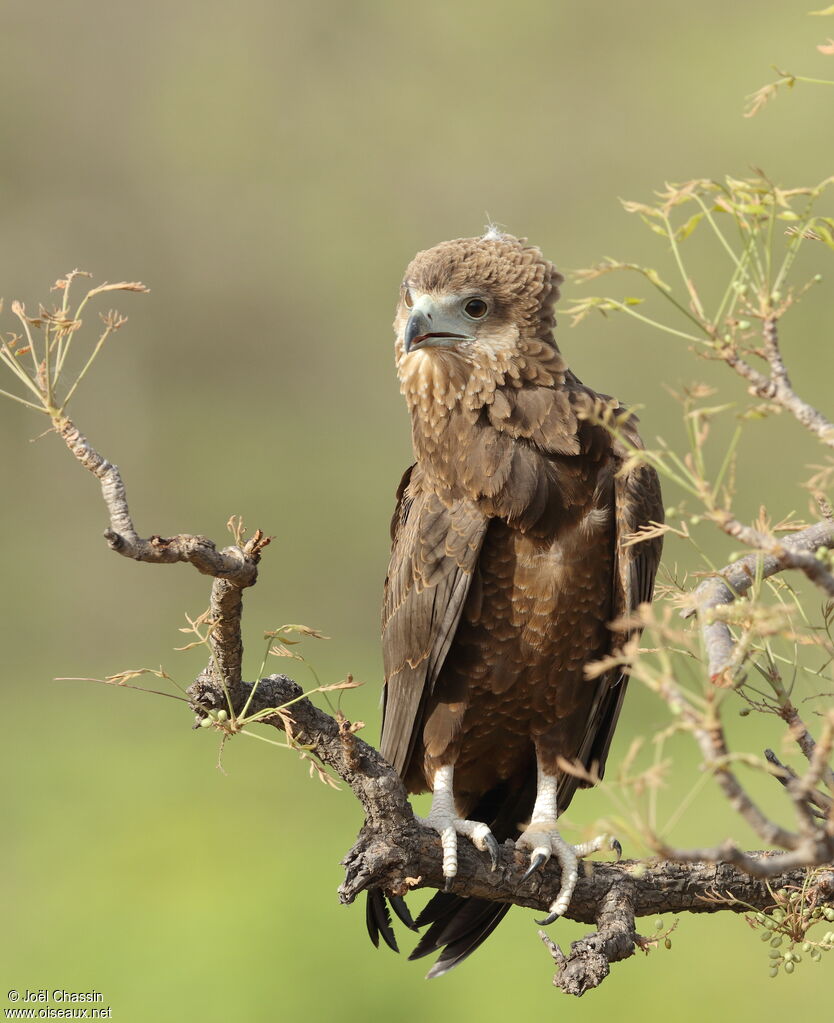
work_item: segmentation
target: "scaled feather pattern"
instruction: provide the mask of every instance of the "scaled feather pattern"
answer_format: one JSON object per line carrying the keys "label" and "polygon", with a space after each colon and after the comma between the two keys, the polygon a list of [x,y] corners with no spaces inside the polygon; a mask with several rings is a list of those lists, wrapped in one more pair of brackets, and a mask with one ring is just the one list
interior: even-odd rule
{"label": "scaled feather pattern", "polygon": [[[571,372],[554,339],[554,308],[563,278],[538,249],[515,237],[490,230],[485,237],[448,241],[417,255],[406,270],[394,325],[397,373],[411,418],[415,462],[403,475],[392,522],[392,552],[385,585],[382,628],[385,681],[381,752],[402,776],[410,793],[428,791],[439,768],[454,767],[454,803],[460,817],[487,822],[498,842],[517,838],[534,809],[537,769],[558,777],[558,812],[564,812],[581,781],[558,768],[562,757],[601,777],[626,688],[626,678],[617,670],[589,680],[584,665],[608,655],[630,637],[608,627],[651,598],[662,543],[658,536],[627,547],[625,538],[664,515],[656,472],[629,454],[641,445],[634,418],[611,397],[594,392]],[[429,926],[412,957],[442,952],[429,976],[441,974],[468,956],[495,928],[509,907],[439,892],[416,920]],[[371,891],[367,919],[372,938],[395,943],[383,892]],[[606,413],[621,425],[613,434],[599,422]]]}

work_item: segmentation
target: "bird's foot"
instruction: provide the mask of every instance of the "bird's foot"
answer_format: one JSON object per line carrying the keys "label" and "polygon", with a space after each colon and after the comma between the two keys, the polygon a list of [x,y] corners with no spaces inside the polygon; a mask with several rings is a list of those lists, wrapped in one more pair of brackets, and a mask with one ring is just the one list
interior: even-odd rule
{"label": "bird's foot", "polygon": [[450,887],[451,879],[455,877],[458,869],[457,835],[465,835],[479,851],[488,853],[492,870],[497,869],[499,854],[499,845],[487,824],[461,818],[444,808],[433,806],[427,818],[416,818],[421,823],[439,834],[443,852],[443,874],[446,879],[446,890]]}
{"label": "bird's foot", "polygon": [[551,903],[547,917],[537,923],[546,927],[565,913],[569,905],[578,879],[578,860],[600,849],[613,849],[619,859],[622,851],[620,843],[609,835],[601,835],[590,841],[574,846],[564,841],[558,831],[555,820],[533,820],[515,843],[516,849],[530,851],[530,864],[522,879],[526,880],[554,855],[561,866],[561,886],[557,898]]}

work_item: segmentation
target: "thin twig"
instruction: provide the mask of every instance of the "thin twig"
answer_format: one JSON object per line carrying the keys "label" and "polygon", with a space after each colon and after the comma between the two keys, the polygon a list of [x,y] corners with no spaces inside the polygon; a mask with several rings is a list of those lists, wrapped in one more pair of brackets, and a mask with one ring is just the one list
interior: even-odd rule
{"label": "thin twig", "polygon": [[834,447],[834,425],[820,412],[797,395],[789,381],[778,345],[775,316],[765,319],[765,354],[772,372],[769,376],[757,370],[740,355],[735,345],[727,344],[717,349],[720,356],[731,368],[749,383],[749,393],[773,403],[788,411],[799,423],[812,432],[826,445]]}
{"label": "thin twig", "polygon": [[669,677],[658,681],[658,691],[665,702],[693,734],[699,746],[704,764],[712,773],[732,809],[748,823],[758,837],[769,846],[777,846],[789,852],[776,854],[773,859],[764,864],[742,850],[731,839],[715,847],[685,850],[672,846],[656,835],[650,836],[650,843],[659,855],[684,862],[699,862],[704,860],[732,863],[744,871],[762,876],[769,876],[803,865],[809,866],[826,864],[834,861],[834,836],[828,834],[812,819],[807,806],[807,787],[804,783],[794,791],[788,788],[800,825],[800,832],[789,831],[769,818],[753,800],[730,768],[730,758],[725,735],[711,699],[706,714],[695,711],[685,699],[676,683]]}
{"label": "thin twig", "polygon": [[100,480],[103,498],[110,518],[110,527],[103,533],[111,549],[125,557],[138,561],[156,564],[191,563],[200,573],[214,577],[211,597],[209,641],[212,647],[214,668],[229,691],[240,687],[243,646],[240,622],[242,611],[241,590],[255,584],[261,552],[271,539],[258,530],[243,546],[231,546],[218,550],[214,542],[205,537],[182,534],[168,538],[154,535],[147,539],[139,537],[132,521],[125,488],[118,467],[98,453],[70,419],[62,417],[55,428],[78,461]]}
{"label": "thin twig", "polygon": [[818,549],[834,547],[834,523],[825,520],[778,540],[776,549],[765,553],[755,552],[723,568],[714,576],[703,581],[693,592],[691,606],[682,613],[685,618],[697,613],[699,617],[699,624],[708,660],[708,669],[711,679],[717,680],[734,667],[735,645],[728,626],[717,614],[747,592],[757,578],[765,579],[790,567],[798,567],[799,557],[811,559],[824,569],[821,563],[810,553]]}

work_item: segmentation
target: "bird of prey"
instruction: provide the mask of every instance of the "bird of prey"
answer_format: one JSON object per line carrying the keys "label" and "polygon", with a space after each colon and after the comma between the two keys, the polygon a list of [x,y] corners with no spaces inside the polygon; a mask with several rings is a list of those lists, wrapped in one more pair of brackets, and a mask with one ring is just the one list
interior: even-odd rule
{"label": "bird of prey", "polygon": [[[398,490],[383,608],[384,706],[381,752],[402,776],[409,793],[433,792],[426,825],[439,833],[446,879],[457,874],[457,837],[471,841],[497,864],[499,845],[509,838],[530,857],[530,873],[555,855],[562,867],[562,886],[545,923],[566,911],[577,879],[577,858],[603,845],[603,839],[575,848],[561,839],[556,822],[583,781],[559,767],[565,760],[601,777],[627,683],[620,669],[590,680],[583,668],[623,644],[628,634],[608,627],[651,599],[660,550],[659,537],[628,545],[629,536],[664,515],[655,471],[631,454],[641,446],[634,418],[613,399],[590,390],[570,371],[554,339],[554,307],[563,278],[537,247],[491,228],[484,237],[450,241],[418,254],[406,270],[395,321],[397,373],[411,416],[415,463],[406,470]],[[419,915],[415,926],[430,925],[410,958],[442,952],[428,976],[438,976],[465,959],[498,925],[509,905],[439,892]],[[366,919],[371,939],[397,947],[384,894],[371,890]],[[389,899],[400,919],[413,924],[401,898]],[[606,410],[621,426],[613,431],[600,420]]]}

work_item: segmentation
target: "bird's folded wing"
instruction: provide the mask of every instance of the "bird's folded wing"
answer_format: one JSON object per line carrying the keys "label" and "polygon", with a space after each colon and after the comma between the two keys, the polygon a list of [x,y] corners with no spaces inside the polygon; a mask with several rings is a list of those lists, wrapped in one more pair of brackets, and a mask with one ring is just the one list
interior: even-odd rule
{"label": "bird's folded wing", "polygon": [[[614,482],[615,504],[615,561],[613,607],[613,621],[622,620],[635,612],[640,605],[651,601],[656,573],[662,551],[662,536],[657,535],[637,543],[627,541],[644,526],[662,523],[664,513],[659,481],[654,469],[642,461],[616,474]],[[627,676],[615,669],[601,677],[595,706],[590,715],[578,758],[585,768],[602,777],[607,756],[626,690]],[[577,778],[565,775],[560,785],[559,804],[561,810],[569,803],[577,784]],[[611,631],[611,649],[617,649],[637,630],[637,626],[622,626]],[[635,430],[631,426],[629,439],[635,446],[642,447]],[[625,461],[625,452],[621,449],[618,453]]]}
{"label": "bird's folded wing", "polygon": [[415,468],[406,473],[398,495],[399,499],[392,526],[393,546],[384,595],[382,631],[385,680],[383,726],[381,753],[403,775],[423,723],[423,708],[452,642],[471,585],[488,520],[473,502],[463,500],[449,506],[422,488],[420,470]]}

